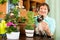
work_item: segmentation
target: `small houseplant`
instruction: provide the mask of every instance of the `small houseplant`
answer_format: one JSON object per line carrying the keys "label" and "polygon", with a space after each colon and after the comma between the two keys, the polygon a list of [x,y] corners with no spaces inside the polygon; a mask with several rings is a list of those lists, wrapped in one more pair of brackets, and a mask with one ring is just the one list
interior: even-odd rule
{"label": "small houseplant", "polygon": [[[6,27],[7,31],[7,34],[6,32],[7,36],[7,39],[19,39],[19,37],[20,31],[19,33],[17,26],[18,28],[17,24],[18,26],[18,22],[17,21],[19,17],[18,18],[18,13],[17,9],[13,9],[11,13],[10,11],[10,14],[7,14],[5,19],[7,23],[7,29]],[[12,37],[12,35],[13,35],[13,36]]]}
{"label": "small houseplant", "polygon": [[[6,33],[7,37],[7,39],[19,39],[19,35],[20,33],[18,29],[17,23],[13,20],[9,20],[7,23]],[[12,35],[13,35],[13,36],[12,37]]]}
{"label": "small houseplant", "polygon": [[27,38],[28,37],[33,37],[34,31],[34,26],[33,28],[34,22],[34,13],[32,11],[28,11],[27,14],[27,18],[28,16],[27,20],[25,30]]}
{"label": "small houseplant", "polygon": [[12,22],[7,22],[7,26],[6,30],[7,28],[7,33],[16,32],[18,31],[17,28],[16,24]]}

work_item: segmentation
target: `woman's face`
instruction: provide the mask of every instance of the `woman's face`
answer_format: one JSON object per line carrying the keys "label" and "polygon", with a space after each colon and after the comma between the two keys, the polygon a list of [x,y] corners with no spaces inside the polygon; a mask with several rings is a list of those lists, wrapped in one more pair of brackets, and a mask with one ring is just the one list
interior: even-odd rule
{"label": "woman's face", "polygon": [[48,10],[46,5],[42,5],[44,6],[41,6],[39,12],[38,11],[39,15],[47,16]]}

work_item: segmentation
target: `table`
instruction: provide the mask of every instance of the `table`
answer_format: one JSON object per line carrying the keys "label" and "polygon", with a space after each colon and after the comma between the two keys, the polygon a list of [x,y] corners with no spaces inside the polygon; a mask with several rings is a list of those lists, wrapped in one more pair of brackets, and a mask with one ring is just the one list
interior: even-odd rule
{"label": "table", "polygon": [[37,36],[31,37],[26,37],[25,35],[21,35],[20,38],[20,40],[54,40],[54,38],[50,38],[44,37]]}
{"label": "table", "polygon": [[[24,35],[20,35],[20,36],[19,40],[54,40],[54,38],[50,38],[44,37],[37,36],[31,37],[27,37]],[[7,40],[6,37],[3,39],[2,38],[0,35],[0,40]],[[8,39],[11,40],[13,39]],[[15,40],[14,38],[13,40]],[[17,39],[16,38],[16,40],[17,40]]]}

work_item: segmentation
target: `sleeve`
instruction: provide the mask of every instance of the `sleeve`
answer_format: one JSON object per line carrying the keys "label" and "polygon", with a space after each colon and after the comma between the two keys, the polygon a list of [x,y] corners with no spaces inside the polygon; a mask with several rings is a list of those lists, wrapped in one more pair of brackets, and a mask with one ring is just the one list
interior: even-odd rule
{"label": "sleeve", "polygon": [[54,34],[56,26],[54,25],[56,24],[54,19],[50,21],[50,26],[49,24],[50,28],[51,34]]}
{"label": "sleeve", "polygon": [[38,26],[37,17],[38,16],[34,17],[35,23],[36,28]]}

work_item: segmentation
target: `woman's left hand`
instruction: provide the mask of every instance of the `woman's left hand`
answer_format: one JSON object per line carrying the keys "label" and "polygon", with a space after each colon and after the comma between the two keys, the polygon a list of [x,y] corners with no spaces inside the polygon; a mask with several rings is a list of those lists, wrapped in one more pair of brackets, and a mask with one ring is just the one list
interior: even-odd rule
{"label": "woman's left hand", "polygon": [[44,30],[49,30],[48,24],[46,22],[42,21],[41,24]]}
{"label": "woman's left hand", "polygon": [[42,23],[41,21],[41,24],[43,28],[43,30],[48,34],[46,35],[51,36],[51,33],[49,27],[47,23],[43,21]]}

